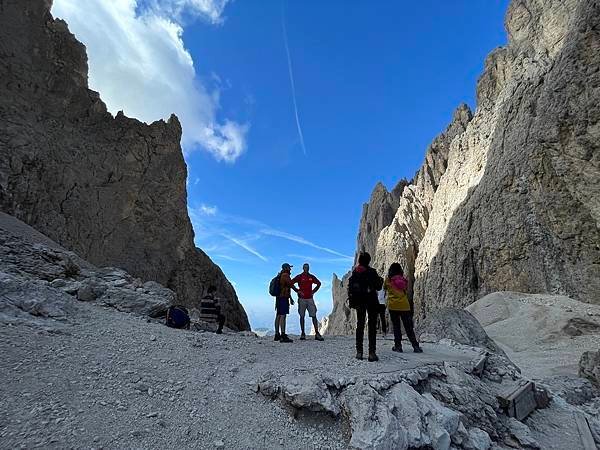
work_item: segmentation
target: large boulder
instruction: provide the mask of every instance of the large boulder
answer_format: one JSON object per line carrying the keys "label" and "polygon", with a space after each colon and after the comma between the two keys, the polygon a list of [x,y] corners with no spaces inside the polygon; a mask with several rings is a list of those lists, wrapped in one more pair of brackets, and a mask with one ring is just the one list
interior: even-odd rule
{"label": "large boulder", "polygon": [[58,243],[96,265],[118,267],[145,281],[156,281],[176,291],[179,303],[195,306],[212,284],[225,305],[227,325],[234,329],[249,329],[249,322],[232,286],[218,267],[194,243],[194,234],[187,210],[186,176],[187,170],[180,145],[181,125],[175,116],[148,125],[119,113],[113,118],[97,93],[88,89],[88,68],[85,47],[70,33],[65,21],[54,19],[50,13],[51,0],[24,0],[2,3],[0,18],[0,138],[0,209],[20,219]]}
{"label": "large boulder", "polygon": [[434,340],[449,339],[462,344],[487,349],[497,354],[505,356],[504,352],[488,335],[477,319],[469,312],[463,309],[451,308],[443,308],[434,312],[418,324],[416,332],[418,337],[422,337],[426,335]]}

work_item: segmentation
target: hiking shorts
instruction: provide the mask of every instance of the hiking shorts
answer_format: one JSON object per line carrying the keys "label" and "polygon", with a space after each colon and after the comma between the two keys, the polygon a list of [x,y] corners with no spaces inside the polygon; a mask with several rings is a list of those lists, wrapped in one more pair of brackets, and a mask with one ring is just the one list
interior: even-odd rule
{"label": "hiking shorts", "polygon": [[283,297],[278,297],[276,300],[276,309],[277,315],[285,315],[289,314],[289,298]]}
{"label": "hiking shorts", "polygon": [[313,298],[304,299],[299,297],[298,304],[298,310],[300,317],[304,317],[307,310],[310,317],[316,318],[317,308]]}

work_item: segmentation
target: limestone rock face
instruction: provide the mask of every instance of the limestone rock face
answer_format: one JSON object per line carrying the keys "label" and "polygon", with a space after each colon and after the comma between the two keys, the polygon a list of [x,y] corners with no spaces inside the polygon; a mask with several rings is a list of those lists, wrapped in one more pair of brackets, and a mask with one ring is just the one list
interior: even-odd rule
{"label": "limestone rock face", "polygon": [[409,183],[405,180],[401,180],[390,193],[381,182],[377,184],[372,193],[369,202],[364,204],[360,222],[357,243],[357,254],[361,252],[367,252],[373,256],[375,252],[377,241],[377,237],[383,228],[389,225],[393,219],[399,204],[400,198],[404,189]]}
{"label": "limestone rock face", "polygon": [[[509,291],[565,295],[583,302],[600,304],[600,87],[600,4],[591,0],[512,0],[506,15],[508,44],[489,55],[477,87],[477,108],[473,116],[465,106],[459,108],[446,132],[436,139],[428,151],[423,166],[410,184],[403,189],[395,216],[389,225],[367,237],[361,227],[360,243],[377,241],[373,265],[382,273],[395,260],[402,264],[409,279],[417,313],[422,319],[432,311],[446,306],[464,307],[493,291]],[[329,323],[340,323],[330,316]]]}
{"label": "limestone rock face", "polygon": [[180,145],[181,127],[175,115],[148,125],[120,114],[113,118],[96,92],[89,90],[87,84],[87,58],[84,47],[69,31],[65,22],[53,19],[49,11],[51,2],[40,0],[25,0],[18,2],[3,2],[0,15],[0,174],[0,209],[20,219],[93,264],[119,267],[144,280],[156,281],[176,291],[178,302],[192,307],[211,284],[216,285],[219,296],[226,302],[227,325],[234,329],[249,329],[248,321],[233,288],[219,268],[194,244],[194,233],[187,213],[185,180],[187,175]]}
{"label": "limestone rock face", "polygon": [[349,308],[347,300],[347,291],[350,272],[340,280],[335,273],[332,281],[332,296],[334,300],[332,311],[328,317],[323,319],[321,329],[322,334],[346,335],[355,333],[356,327],[356,314],[355,310]]}
{"label": "limestone rock face", "polygon": [[600,303],[600,148],[598,144],[600,136],[600,36],[597,31],[600,21],[600,4],[591,0],[512,1],[507,14],[508,46],[490,54],[478,87],[478,108],[466,131],[452,142],[446,171],[435,194],[428,227],[419,249],[415,272],[415,298],[421,315],[445,305],[465,306],[490,292],[501,290],[562,294],[584,302]]}

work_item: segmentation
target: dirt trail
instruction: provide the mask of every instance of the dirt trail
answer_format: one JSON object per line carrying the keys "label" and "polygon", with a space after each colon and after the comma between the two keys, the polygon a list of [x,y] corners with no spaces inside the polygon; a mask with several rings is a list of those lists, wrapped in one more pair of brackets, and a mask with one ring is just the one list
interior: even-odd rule
{"label": "dirt trail", "polygon": [[0,439],[2,448],[35,447],[58,448],[215,448],[222,444],[226,448],[346,448],[348,437],[336,419],[315,413],[315,420],[294,420],[283,407],[255,392],[256,381],[263,373],[272,372],[283,375],[306,369],[338,378],[398,371],[428,363],[465,360],[474,357],[474,353],[442,346],[425,345],[425,354],[408,353],[400,355],[391,352],[392,341],[379,341],[380,362],[375,364],[353,359],[353,339],[346,337],[330,337],[324,343],[311,340],[282,344],[250,335],[234,334],[220,335],[174,330],[138,317],[87,304],[77,304],[77,313],[53,332],[36,332],[30,328],[6,326],[0,329],[0,352],[3,356],[0,373]]}

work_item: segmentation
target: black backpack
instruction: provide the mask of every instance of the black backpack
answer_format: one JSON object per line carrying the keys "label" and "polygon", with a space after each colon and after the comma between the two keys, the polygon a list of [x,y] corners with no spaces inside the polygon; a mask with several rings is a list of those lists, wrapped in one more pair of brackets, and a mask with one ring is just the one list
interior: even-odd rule
{"label": "black backpack", "polygon": [[188,311],[185,307],[178,305],[168,307],[166,317],[166,324],[168,327],[180,329],[190,329],[190,319]]}
{"label": "black backpack", "polygon": [[281,291],[280,284],[280,274],[277,275],[277,276],[272,279],[269,285],[269,294],[272,296],[277,297],[279,296]]}
{"label": "black backpack", "polygon": [[349,306],[354,309],[366,305],[367,300],[372,290],[370,283],[368,271],[362,272],[353,272],[349,279],[348,286],[348,294]]}

